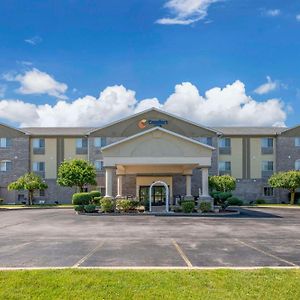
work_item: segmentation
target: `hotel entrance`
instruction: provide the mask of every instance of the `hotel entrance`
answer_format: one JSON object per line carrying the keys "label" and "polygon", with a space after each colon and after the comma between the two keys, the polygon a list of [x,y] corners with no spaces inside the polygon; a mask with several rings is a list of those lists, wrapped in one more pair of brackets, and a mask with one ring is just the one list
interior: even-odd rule
{"label": "hotel entrance", "polygon": [[[154,206],[162,206],[166,204],[166,188],[163,186],[158,186],[160,185],[156,186],[153,186],[152,189],[152,194],[151,205]],[[143,202],[148,201],[149,199],[149,190],[150,186],[140,186],[139,193],[139,199]]]}

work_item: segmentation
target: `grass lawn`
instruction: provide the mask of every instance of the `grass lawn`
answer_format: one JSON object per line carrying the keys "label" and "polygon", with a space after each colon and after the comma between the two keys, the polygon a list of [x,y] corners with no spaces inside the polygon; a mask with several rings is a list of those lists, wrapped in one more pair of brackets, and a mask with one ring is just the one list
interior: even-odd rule
{"label": "grass lawn", "polygon": [[101,270],[68,269],[64,270],[0,271],[0,299],[265,299],[300,299],[300,270],[273,270],[269,269],[255,270],[150,270]]}

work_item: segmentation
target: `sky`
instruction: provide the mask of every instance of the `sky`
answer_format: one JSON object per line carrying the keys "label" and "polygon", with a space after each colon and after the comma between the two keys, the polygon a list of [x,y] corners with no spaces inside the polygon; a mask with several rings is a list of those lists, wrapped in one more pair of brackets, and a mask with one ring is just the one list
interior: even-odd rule
{"label": "sky", "polygon": [[293,0],[159,0],[50,0],[37,1],[1,0],[0,16],[0,122],[18,127],[35,126],[100,126],[154,106],[206,126],[294,126],[300,123],[300,2]]}

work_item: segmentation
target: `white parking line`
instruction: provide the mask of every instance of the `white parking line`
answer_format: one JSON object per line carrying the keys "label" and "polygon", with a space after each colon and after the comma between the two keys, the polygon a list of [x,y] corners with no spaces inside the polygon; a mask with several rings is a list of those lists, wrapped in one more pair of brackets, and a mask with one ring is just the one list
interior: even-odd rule
{"label": "white parking line", "polygon": [[181,248],[178,244],[173,238],[172,241],[172,242],[178,252],[183,260],[184,260],[188,267],[191,268],[194,266],[192,264]]}
{"label": "white parking line", "polygon": [[253,249],[261,253],[263,253],[263,254],[273,258],[279,261],[283,262],[287,264],[295,267],[299,267],[298,265],[294,263],[281,258],[265,251],[256,247],[245,242],[238,239],[234,239],[238,242],[243,245]]}
{"label": "white parking line", "polygon": [[90,257],[100,248],[102,247],[104,243],[102,243],[98,245],[93,249],[85,256],[78,261],[77,263],[72,266],[72,268],[77,268],[82,264]]}

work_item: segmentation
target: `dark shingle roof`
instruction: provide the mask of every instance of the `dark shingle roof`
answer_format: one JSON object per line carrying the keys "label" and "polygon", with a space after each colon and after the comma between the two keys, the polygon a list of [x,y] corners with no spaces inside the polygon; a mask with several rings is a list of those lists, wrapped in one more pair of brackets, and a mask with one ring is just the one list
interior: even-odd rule
{"label": "dark shingle roof", "polygon": [[91,131],[95,129],[94,127],[30,127],[26,128],[22,128],[20,129],[30,135],[45,136],[81,136],[86,135]]}
{"label": "dark shingle roof", "polygon": [[225,135],[249,135],[254,136],[259,135],[275,135],[279,134],[288,128],[284,127],[237,127],[233,126],[231,127],[214,127],[214,129],[221,132]]}

